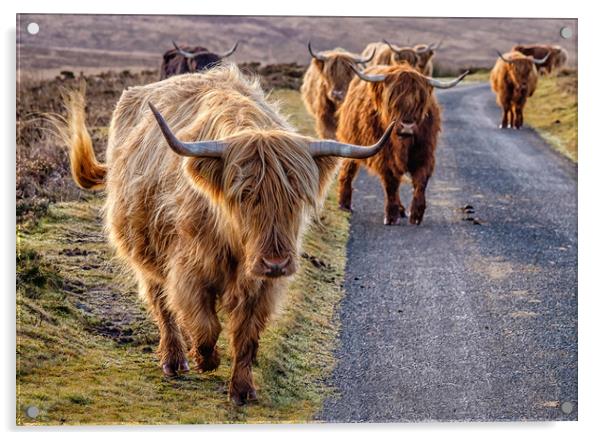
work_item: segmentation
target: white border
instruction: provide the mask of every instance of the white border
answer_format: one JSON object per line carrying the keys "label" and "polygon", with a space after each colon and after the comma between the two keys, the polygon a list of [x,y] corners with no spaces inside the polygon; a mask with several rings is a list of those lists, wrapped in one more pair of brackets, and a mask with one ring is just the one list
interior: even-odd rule
{"label": "white border", "polygon": [[[348,438],[363,437],[375,429],[378,436],[417,436],[429,438],[498,439],[544,436],[548,439],[587,438],[595,432],[600,432],[599,411],[602,399],[600,383],[601,295],[597,274],[602,266],[600,236],[602,185],[599,178],[602,152],[600,111],[596,104],[600,102],[600,79],[602,72],[600,47],[602,22],[592,2],[582,3],[563,1],[532,2],[509,0],[497,2],[445,0],[430,0],[422,2],[376,0],[368,2],[305,0],[299,2],[230,0],[226,2],[186,1],[125,2],[121,0],[105,0],[98,2],[83,2],[79,0],[27,0],[17,4],[2,3],[3,68],[1,122],[5,141],[1,151],[0,163],[5,167],[2,174],[3,189],[1,193],[5,227],[1,245],[4,259],[2,266],[5,282],[2,330],[4,347],[1,376],[5,384],[1,402],[2,426],[11,436],[20,431],[26,436],[40,436],[58,438],[86,435],[92,438],[103,438],[107,435],[124,437],[135,431],[142,431],[145,437],[164,439],[173,430],[181,431],[176,435],[233,436],[259,435],[265,438],[281,438],[284,434],[293,438],[344,436]],[[381,425],[355,425],[237,426],[74,428],[21,429],[15,427],[14,386],[14,277],[15,272],[14,245],[15,102],[15,16],[16,12],[31,13],[220,14],[225,15],[288,15],[407,16],[506,17],[579,18],[579,330],[579,422],[549,423],[509,423]],[[558,200],[558,210],[564,209],[564,200]]]}

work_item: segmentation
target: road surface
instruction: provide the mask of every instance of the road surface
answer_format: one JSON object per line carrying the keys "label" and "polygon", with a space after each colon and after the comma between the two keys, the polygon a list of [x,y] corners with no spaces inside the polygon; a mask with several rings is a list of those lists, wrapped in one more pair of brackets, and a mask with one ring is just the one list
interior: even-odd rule
{"label": "road surface", "polygon": [[[327,399],[317,419],[332,422],[391,422],[479,420],[577,420],[577,166],[555,152],[530,128],[519,131],[498,129],[500,114],[487,84],[458,86],[438,94],[444,121],[437,154],[437,166],[427,192],[427,209],[423,223],[418,228],[405,222],[400,226],[383,226],[383,195],[379,180],[363,171],[356,179],[345,283],[346,295],[340,306],[341,330],[337,365],[329,382],[335,389],[335,396]],[[402,203],[409,209],[411,185],[402,186]]]}

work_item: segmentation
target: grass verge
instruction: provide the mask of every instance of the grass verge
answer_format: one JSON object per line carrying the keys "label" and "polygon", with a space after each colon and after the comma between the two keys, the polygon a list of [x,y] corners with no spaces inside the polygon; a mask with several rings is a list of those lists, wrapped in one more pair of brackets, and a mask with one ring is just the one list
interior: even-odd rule
{"label": "grass verge", "polygon": [[[18,229],[17,281],[17,423],[21,425],[50,424],[154,424],[259,422],[303,422],[311,420],[329,391],[323,381],[334,366],[333,350],[337,331],[336,305],[343,295],[342,286],[345,263],[345,248],[348,235],[348,216],[338,211],[334,191],[330,191],[319,221],[306,234],[301,270],[292,283],[281,310],[262,336],[255,376],[259,391],[260,403],[241,408],[230,406],[226,395],[230,369],[230,359],[224,331],[218,343],[223,356],[220,368],[211,374],[200,375],[194,372],[176,379],[163,379],[154,352],[158,339],[157,332],[138,298],[132,278],[113,257],[104,237],[100,213],[102,198],[91,197],[86,200],[53,204],[36,224]],[[311,119],[304,111],[297,92],[277,91],[272,95],[280,100],[285,111],[304,133],[312,134]],[[37,406],[41,413],[35,420],[24,415],[28,406]]]}
{"label": "grass verge", "polygon": [[534,95],[528,100],[525,112],[525,122],[539,132],[554,148],[574,162],[578,162],[578,128],[577,71],[566,69],[560,71],[556,74],[539,78],[537,89]]}

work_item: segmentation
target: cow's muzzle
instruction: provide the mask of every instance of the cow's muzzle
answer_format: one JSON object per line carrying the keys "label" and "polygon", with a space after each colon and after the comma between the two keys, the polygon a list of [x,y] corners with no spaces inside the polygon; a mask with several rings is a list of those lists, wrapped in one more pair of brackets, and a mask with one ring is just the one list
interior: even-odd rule
{"label": "cow's muzzle", "polygon": [[344,99],[346,94],[345,91],[339,90],[333,90],[330,92],[330,96],[333,101],[342,102]]}
{"label": "cow's muzzle", "polygon": [[417,124],[414,122],[399,122],[397,128],[396,132],[399,137],[404,138],[412,137],[415,133],[416,127],[417,129]]}
{"label": "cow's muzzle", "polygon": [[274,278],[284,276],[288,276],[293,274],[295,270],[293,265],[291,264],[292,260],[290,255],[284,257],[269,257],[271,258],[262,257],[260,262],[261,268],[261,274],[267,277]]}

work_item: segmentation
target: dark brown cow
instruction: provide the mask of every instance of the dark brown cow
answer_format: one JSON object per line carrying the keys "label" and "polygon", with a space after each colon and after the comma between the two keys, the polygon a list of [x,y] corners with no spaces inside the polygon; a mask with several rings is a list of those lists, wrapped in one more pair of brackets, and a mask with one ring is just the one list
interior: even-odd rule
{"label": "dark brown cow", "polygon": [[377,153],[389,139],[393,123],[380,141],[368,148],[331,141],[314,140],[297,133],[275,107],[267,101],[258,81],[244,77],[235,65],[213,68],[202,75],[181,75],[124,91],[113,113],[108,135],[106,163],[97,162],[85,120],[85,101],[82,92],[71,93],[67,103],[70,116],[61,130],[64,141],[69,145],[73,178],[83,189],[106,189],[105,223],[111,243],[137,276],[141,296],[146,299],[160,330],[158,354],[165,375],[171,376],[188,371],[186,348],[195,360],[200,372],[215,370],[221,362],[216,343],[222,328],[217,313],[218,306],[228,319],[232,357],[232,374],[229,389],[229,396],[237,405],[256,398],[252,369],[258,349],[259,338],[282,295],[286,292],[287,280],[297,269],[303,231],[320,206],[340,157],[364,158]]}
{"label": "dark brown cow", "polygon": [[541,59],[535,59],[518,52],[513,51],[503,55],[498,52],[499,57],[490,75],[491,88],[496,95],[497,103],[502,110],[502,120],[500,128],[507,128],[508,126],[519,129],[523,126],[523,111],[527,98],[533,95],[536,88],[538,79],[536,66],[546,62],[548,55]]}
{"label": "dark brown cow", "polygon": [[385,131],[389,121],[396,121],[395,133],[380,153],[365,160],[344,160],[339,177],[339,205],[341,209],[351,211],[352,183],[361,165],[380,177],[386,197],[384,223],[388,225],[399,224],[406,213],[399,196],[400,183],[405,173],[411,174],[414,191],[410,212],[410,224],[421,224],[426,206],[425,195],[426,186],[435,166],[435,151],[439,132],[441,128],[440,110],[432,88],[450,88],[459,83],[469,72],[449,82],[442,82],[425,76],[407,64],[392,66],[374,66],[359,74],[364,79],[356,78],[351,82],[347,98],[338,112],[339,121],[337,140],[366,142],[372,139],[378,139]]}
{"label": "dark brown cow", "polygon": [[549,74],[554,70],[558,69],[564,66],[568,59],[568,54],[566,50],[560,46],[538,44],[536,45],[517,45],[512,48],[512,50],[537,59],[542,59],[548,55],[548,56],[545,62],[536,66],[537,70],[540,74]]}
{"label": "dark brown cow", "polygon": [[173,41],[174,48],[164,53],[160,73],[160,79],[162,80],[174,75],[199,72],[210,68],[219,65],[223,59],[233,54],[237,48],[238,42],[228,51],[222,54],[216,54],[201,46],[193,47],[185,46],[181,48]]}
{"label": "dark brown cow", "polygon": [[418,44],[413,47],[418,56],[417,69],[426,76],[432,76],[433,72],[433,62],[432,60],[436,50],[441,46],[441,42],[437,43],[425,44]]}
{"label": "dark brown cow", "polygon": [[417,66],[419,58],[413,47],[398,47],[391,44],[388,41],[384,40],[381,42],[376,42],[368,44],[362,53],[362,56],[367,56],[371,53],[376,53],[368,64],[369,66],[382,65],[390,65],[406,63],[413,67]]}

